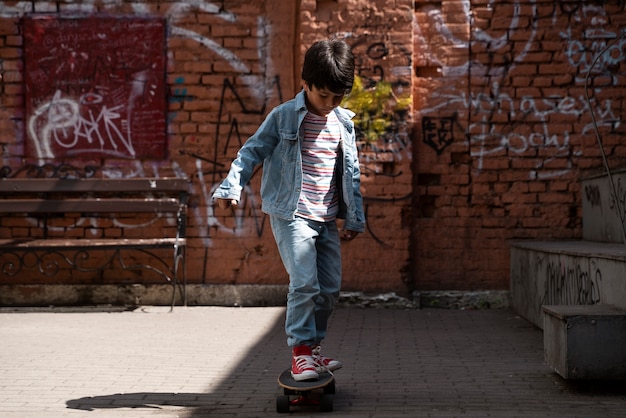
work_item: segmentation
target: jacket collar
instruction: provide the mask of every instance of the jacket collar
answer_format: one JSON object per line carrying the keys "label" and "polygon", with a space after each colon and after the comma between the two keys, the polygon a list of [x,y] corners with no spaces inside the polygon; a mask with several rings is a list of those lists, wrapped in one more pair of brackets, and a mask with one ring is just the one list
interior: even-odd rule
{"label": "jacket collar", "polygon": [[[351,120],[355,115],[355,113],[348,109],[340,107],[335,107],[334,111],[339,119],[343,124],[347,126],[351,125],[347,122]],[[307,112],[305,92],[303,88],[295,97],[295,106],[297,112]]]}
{"label": "jacket collar", "polygon": [[305,93],[304,89],[301,89],[299,93],[296,95],[295,99],[295,103],[296,111],[299,112],[307,112]]}

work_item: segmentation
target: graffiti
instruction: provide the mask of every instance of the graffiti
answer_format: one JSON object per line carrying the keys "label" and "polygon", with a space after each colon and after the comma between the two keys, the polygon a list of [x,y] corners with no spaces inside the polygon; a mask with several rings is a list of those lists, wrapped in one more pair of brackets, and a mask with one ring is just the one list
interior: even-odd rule
{"label": "graffiti", "polygon": [[615,192],[616,196],[612,193],[610,193],[610,209],[614,211],[617,215],[619,220],[623,220],[626,216],[626,190],[622,183],[622,179],[620,176],[617,180],[615,188],[616,188]]}
{"label": "graffiti", "polygon": [[[359,141],[357,147],[360,153],[360,159],[364,162],[376,162],[386,160],[385,155],[391,155],[392,161],[400,161],[406,158],[411,158],[409,153],[411,142],[411,138],[409,130],[409,124],[406,120],[398,119],[394,119],[393,125],[393,129],[382,133],[375,142]],[[385,173],[380,173],[375,170],[374,174],[379,174],[388,175]]]}
{"label": "graffiti", "polygon": [[[221,128],[224,120],[231,120],[230,127],[230,131],[225,143],[224,150],[228,147],[233,131],[239,132],[238,125],[238,121],[236,117],[231,118],[232,112],[226,115],[225,106],[225,101],[228,94],[231,94],[240,108],[241,114],[249,114],[261,116],[265,115],[269,98],[265,98],[258,109],[252,109],[242,98],[234,84],[230,79],[225,78],[223,84],[220,99],[220,104],[218,112],[218,122],[215,135],[216,139],[216,147],[215,155],[218,156],[218,144],[220,137]],[[275,76],[272,83],[268,87],[271,89],[276,87],[277,93],[277,100],[282,103],[282,92],[280,86],[280,76]],[[238,137],[240,146],[242,143],[241,138]]]}
{"label": "graffiti", "polygon": [[174,26],[171,29],[172,34],[185,37],[193,40],[215,52],[225,60],[238,72],[245,74],[250,72],[248,66],[233,53],[216,43],[216,42],[193,31]]}
{"label": "graffiti", "polygon": [[[383,66],[379,64],[375,64],[370,67],[363,65],[365,63],[357,63],[357,70],[359,77],[363,77],[373,81],[374,80],[381,81],[385,80],[385,75]],[[366,47],[365,56],[370,60],[376,61],[385,59],[389,55],[389,51],[384,42],[376,42]]]}
{"label": "graffiti", "polygon": [[[553,8],[538,8],[535,3],[518,1],[508,8],[508,29],[500,34],[491,28],[471,27],[475,32],[470,40],[462,38],[447,24],[441,11],[430,5],[420,6],[417,10],[428,15],[428,21],[436,21],[437,25],[417,25],[416,36],[422,41],[420,61],[427,65],[435,65],[441,68],[441,75],[451,78],[466,75],[470,67],[473,75],[486,77],[490,80],[483,91],[460,92],[455,83],[448,83],[431,94],[430,105],[421,110],[423,117],[448,117],[442,111],[452,111],[468,123],[461,137],[467,138],[470,155],[475,158],[478,176],[484,165],[484,159],[491,155],[526,156],[533,149],[538,149],[534,155],[542,156],[529,171],[529,179],[547,179],[561,176],[571,171],[581,151],[570,141],[573,135],[590,135],[594,128],[593,122],[583,122],[592,110],[600,116],[597,125],[613,131],[621,125],[620,105],[601,95],[603,87],[617,84],[620,77],[619,69],[626,59],[625,52],[626,40],[622,39],[598,57],[608,44],[608,40],[617,38],[618,34],[608,28],[610,20],[602,4],[581,2],[554,3]],[[557,17],[568,15],[569,26],[558,33],[564,43],[564,61],[575,70],[574,83],[581,85],[590,69],[596,96],[589,102],[582,94],[537,96],[528,94],[516,96],[518,89],[508,91],[508,75],[529,58],[529,53],[538,49],[530,47],[535,43],[540,21],[549,17],[555,24]],[[485,47],[485,54],[474,54],[477,58],[452,65],[439,53],[441,45],[453,45],[460,49],[481,51]],[[506,49],[510,38],[516,32],[524,33],[524,47],[516,49],[515,55]],[[565,164],[559,164],[560,168],[546,168],[553,160],[565,159]],[[584,37],[573,25],[585,22]],[[498,5],[488,5],[486,11],[496,14]],[[427,118],[422,126],[423,134],[433,120]],[[563,115],[572,121],[555,125],[554,120],[564,120]],[[522,16],[531,17],[529,26],[524,26]],[[429,143],[439,156],[442,149]],[[596,67],[591,68],[592,62],[597,58]]]}
{"label": "graffiti", "polygon": [[595,76],[606,76],[611,80],[609,84],[617,85],[619,81],[619,66],[626,58],[625,50],[626,39],[622,39],[613,45],[605,51],[608,41],[616,38],[619,34],[607,29],[610,18],[601,4],[588,4],[581,2],[572,2],[568,8],[561,7],[561,11],[577,21],[588,22],[588,26],[585,28],[583,41],[572,34],[572,29],[568,28],[560,33],[561,38],[567,42],[566,54],[569,64],[574,68],[578,68],[580,76],[576,77],[576,83],[583,83],[586,75],[590,71]]}
{"label": "graffiti", "polygon": [[[172,89],[172,93],[168,97],[168,101],[171,103],[181,103],[194,100],[194,97],[188,95],[186,87],[178,88],[180,87],[176,87]],[[174,86],[182,85],[184,82],[184,77],[177,77],[174,81]]]}
{"label": "graffiti", "polygon": [[600,189],[598,185],[586,185],[584,188],[584,192],[585,196],[591,207],[602,206]]}
{"label": "graffiti", "polygon": [[165,19],[96,17],[33,16],[24,19],[25,90],[27,134],[27,155],[39,158],[61,158],[67,156],[110,156],[126,158],[152,157],[163,158],[166,149],[165,90],[164,82],[165,64],[164,41]]}
{"label": "graffiti", "polygon": [[[471,148],[471,155],[477,159],[477,169],[482,169],[484,158],[491,154],[497,154],[504,150],[514,154],[524,154],[531,148],[555,150],[547,158],[551,159],[564,157],[570,159],[569,167],[561,171],[541,171],[542,162],[537,163],[537,170],[530,172],[530,178],[546,178],[560,176],[571,169],[571,158],[580,155],[580,151],[572,151],[570,141],[570,132],[566,130],[560,133],[554,132],[550,120],[556,115],[568,116],[577,119],[591,111],[589,105],[585,97],[548,96],[541,99],[526,95],[517,100],[501,90],[498,84],[494,82],[492,94],[480,93],[441,94],[442,104],[428,109],[423,113],[432,113],[457,105],[471,113],[475,122],[469,124],[467,129]],[[605,126],[615,130],[620,124],[620,120],[613,111],[613,102],[609,99],[605,99],[595,107],[598,126]],[[509,115],[513,120],[507,132],[501,125],[490,123],[498,115]],[[535,124],[539,127],[528,133],[516,129],[519,125]],[[592,121],[582,127],[582,134],[586,135],[591,133],[594,127]],[[591,105],[597,104],[592,100]],[[432,119],[426,119],[427,123]]]}
{"label": "graffiti", "polygon": [[[175,104],[181,104],[185,102],[190,102],[196,99],[194,97],[189,95],[186,87],[173,87],[171,93],[168,97],[168,101],[170,105]],[[168,123],[173,121],[177,115],[177,111],[171,111],[168,115]],[[177,77],[174,81],[175,86],[183,85],[185,80],[184,81],[184,77]]]}
{"label": "graffiti", "polygon": [[542,305],[582,305],[595,304],[600,302],[600,298],[599,291],[602,280],[602,274],[597,264],[593,260],[589,263],[589,267],[584,266],[578,261],[569,266],[564,263],[549,261],[546,266],[545,273],[545,288],[542,300]]}
{"label": "graffiti", "polygon": [[[485,28],[475,24],[470,2],[460,0],[458,7],[463,8],[466,21],[462,24],[457,19],[461,14],[455,15],[455,20],[448,25],[441,9],[427,3],[416,5],[418,11],[427,15],[426,25],[417,24],[415,28],[416,44],[419,45],[420,61],[440,67],[442,75],[448,77],[459,77],[466,76],[471,66],[477,75],[482,74],[501,78],[510,67],[516,63],[522,62],[533,47],[537,33],[537,23],[536,19],[531,20],[528,28],[528,16],[537,16],[537,7],[534,1],[526,3],[516,1],[512,5],[504,4],[499,5],[495,2],[489,2],[486,10],[494,14],[498,13],[497,7],[502,6],[513,12],[509,16],[501,16],[498,29]],[[510,38],[519,31],[526,33],[516,56],[507,60],[507,65],[487,67],[482,63],[477,61],[447,64],[449,61],[445,55],[450,47],[456,49],[455,53],[470,49],[470,44],[488,46],[492,55],[509,56]],[[473,40],[468,39],[465,31],[459,28],[471,28]]]}
{"label": "graffiti", "polygon": [[428,145],[436,151],[437,155],[440,155],[445,149],[448,146],[454,142],[453,129],[456,123],[456,114],[451,117],[431,117],[425,116],[422,120],[422,134],[423,142]]}
{"label": "graffiti", "polygon": [[609,178],[608,173],[604,175],[582,180],[582,195],[583,217],[586,221],[583,225],[583,237],[588,240],[610,242],[623,244],[625,239],[626,213],[626,189],[624,185],[625,176],[623,171],[613,173]]}
{"label": "graffiti", "polygon": [[[587,73],[591,72],[596,77],[602,75],[609,77],[610,81],[609,85],[618,85],[620,76],[618,72],[614,71],[626,58],[625,52],[626,48],[626,39],[622,39],[611,46],[607,49],[607,40],[614,39],[616,34],[612,33],[602,32],[598,34],[591,34],[593,40],[590,45],[585,45],[582,41],[575,39],[571,39],[569,33],[562,34],[563,38],[568,41],[568,46],[566,52],[569,63],[572,67],[580,69],[579,76],[575,79],[577,83],[584,83]],[[593,68],[592,65],[597,56],[597,59]],[[607,50],[600,55],[599,54],[606,49]]]}
{"label": "graffiti", "polygon": [[[101,96],[94,94],[83,95],[78,101],[61,97],[61,92],[57,91],[49,104],[45,103],[34,111],[28,123],[28,131],[31,137],[36,151],[35,154],[40,158],[54,158],[53,148],[61,148],[71,150],[71,154],[91,153],[95,150],[103,151],[109,147],[109,155],[126,156],[137,156],[132,143],[120,129],[119,124],[121,105],[108,109],[105,105],[96,110],[96,115],[89,110],[89,120],[81,114],[81,107],[102,103]],[[81,147],[77,146],[80,140],[87,145]]]}
{"label": "graffiti", "polygon": [[[409,124],[412,95],[410,91],[405,91],[410,79],[411,54],[405,51],[390,47],[387,40],[380,39],[378,35],[363,35],[352,39],[352,35],[335,34],[349,38],[352,51],[355,57],[356,74],[355,83],[351,93],[341,104],[356,113],[354,120],[357,131],[357,141],[363,162],[373,162],[391,159],[397,161],[411,158],[410,147],[411,141]],[[389,67],[386,61],[393,58],[405,62],[410,71],[404,71],[404,67],[394,67],[391,72],[393,79],[387,78],[383,68]],[[376,33],[387,30],[376,26],[370,30]],[[378,175],[380,170],[374,169],[373,173]]]}
{"label": "graffiti", "polygon": [[[244,19],[226,10],[227,4],[200,0],[165,2],[132,1],[121,8],[121,2],[104,2],[97,0],[86,0],[71,5],[71,10],[99,14],[115,15],[118,10],[131,11],[140,16],[162,15],[167,23],[164,50],[169,54],[168,66],[158,81],[163,83],[165,73],[169,71],[169,95],[153,90],[154,80],[143,76],[142,57],[119,53],[111,54],[113,62],[96,48],[75,54],[55,68],[43,68],[51,60],[38,63],[42,68],[30,67],[33,81],[50,86],[48,92],[33,98],[31,111],[23,121],[32,155],[41,158],[71,158],[78,155],[99,157],[104,177],[175,176],[190,179],[190,191],[193,197],[188,212],[197,245],[210,248],[216,235],[267,237],[267,217],[261,211],[258,171],[244,188],[240,204],[230,215],[215,212],[211,199],[212,193],[226,173],[237,145],[241,146],[256,120],[261,121],[269,106],[283,101],[280,79],[268,76],[277,73],[265,43],[271,38],[272,25],[260,16],[254,21],[246,15]],[[134,130],[131,122],[141,122],[141,126],[149,126],[152,114],[141,114],[142,107],[156,96],[163,97],[164,104],[162,132],[166,135],[170,122],[177,123],[184,118],[181,112],[200,107],[188,103],[197,99],[198,86],[211,90],[211,97],[207,99],[212,113],[206,118],[200,112],[176,136],[185,146],[172,147],[172,159],[145,159],[145,147],[136,141],[139,130]],[[399,96],[403,91],[409,93],[411,51],[403,51],[407,61],[403,71],[391,67],[385,60],[398,49],[397,44],[366,36],[367,61],[359,70],[369,81],[384,83],[391,77],[405,77],[408,82],[393,81],[394,92]],[[388,161],[411,157],[410,146],[409,111],[394,113],[373,143],[363,142],[362,149],[368,151],[366,158]],[[182,52],[192,54],[196,60],[208,58],[211,66],[218,68],[214,74],[204,68],[202,78],[192,82],[196,72],[180,65],[177,46],[183,44]],[[11,7],[0,1],[0,12],[15,18],[35,7],[33,2],[19,2],[19,6]],[[245,52],[233,42],[244,36],[236,33],[245,25],[250,25]],[[46,83],[46,76],[58,68],[65,72],[66,77],[56,77],[56,84]],[[75,227],[97,226],[97,218],[80,218]],[[56,40],[66,43],[78,40],[69,29]],[[214,35],[211,26],[225,31],[224,38]],[[248,43],[255,38],[258,45],[258,57]],[[380,175],[397,175],[385,166]],[[110,157],[124,157],[127,161],[105,160]],[[292,76],[291,71],[281,68],[280,73]],[[81,77],[72,79],[72,72],[82,73]],[[203,271],[200,278],[204,280],[211,274]],[[38,11],[52,10],[42,4]],[[220,94],[218,78],[224,80]],[[126,67],[116,66],[116,62],[125,63]]]}
{"label": "graffiti", "polygon": [[[241,146],[243,142],[239,127],[239,122],[235,114],[264,116],[268,105],[269,95],[258,109],[251,108],[242,98],[235,84],[230,79],[225,78],[223,83],[215,135],[214,147],[212,151],[212,155],[206,156],[196,153],[192,154],[197,160],[196,164],[197,168],[196,174],[202,186],[201,193],[206,204],[206,213],[196,212],[199,224],[203,224],[203,219],[208,219],[207,246],[210,241],[211,228],[218,229],[224,232],[238,234],[249,232],[249,228],[245,228],[244,221],[252,223],[255,235],[259,237],[263,236],[266,216],[260,209],[259,191],[253,188],[252,184],[246,185],[242,192],[241,199],[238,206],[232,210],[233,225],[224,224],[215,216],[211,198],[212,194],[228,171],[228,166],[218,163],[225,158],[231,159],[232,155],[228,154],[231,142],[236,141],[236,146]],[[280,79],[277,75],[269,87],[275,89],[277,100],[282,101],[282,92],[280,86]],[[238,106],[238,112],[231,108],[230,112],[226,111],[225,102],[233,99]],[[261,168],[257,168],[251,179],[255,179]],[[212,167],[208,170],[203,167],[206,162]],[[212,174],[210,178],[205,178],[208,173]],[[227,128],[223,129],[226,123]],[[207,182],[210,186],[206,187]]]}

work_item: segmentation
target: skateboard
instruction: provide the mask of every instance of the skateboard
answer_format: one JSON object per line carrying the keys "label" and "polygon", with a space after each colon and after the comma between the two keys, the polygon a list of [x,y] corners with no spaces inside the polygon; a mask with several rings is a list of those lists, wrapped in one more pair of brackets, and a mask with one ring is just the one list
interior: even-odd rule
{"label": "skateboard", "polygon": [[289,368],[281,373],[278,377],[278,385],[283,388],[284,394],[276,397],[276,409],[278,413],[285,413],[289,412],[292,406],[318,406],[322,412],[331,412],[333,409],[333,400],[336,388],[334,376],[328,372],[321,373],[318,379],[314,380],[298,381],[294,380],[291,375],[291,369]]}

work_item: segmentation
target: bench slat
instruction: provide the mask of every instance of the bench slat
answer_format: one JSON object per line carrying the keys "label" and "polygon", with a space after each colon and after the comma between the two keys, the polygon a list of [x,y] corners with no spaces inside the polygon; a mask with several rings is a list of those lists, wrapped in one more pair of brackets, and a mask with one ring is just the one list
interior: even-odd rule
{"label": "bench slat", "polygon": [[50,213],[73,212],[82,213],[87,212],[92,213],[105,212],[109,213],[134,212],[169,212],[167,213],[177,212],[180,206],[178,199],[172,198],[162,198],[154,199],[150,198],[138,199],[128,199],[114,198],[108,199],[95,198],[91,199],[65,199],[59,200],[37,199],[22,199],[6,200],[0,199],[0,212],[5,213]]}
{"label": "bench slat", "polygon": [[176,245],[181,247],[186,245],[186,238],[180,238],[127,239],[71,239],[62,238],[58,239],[0,239],[0,253],[9,249],[14,250],[50,249],[61,250],[72,250],[88,248],[95,248],[103,250],[108,249],[114,249],[122,247],[127,248],[170,248]]}
{"label": "bench slat", "polygon": [[34,178],[6,179],[0,179],[0,192],[6,193],[15,192],[74,192],[76,193],[94,191],[95,192],[143,192],[152,191],[156,192],[175,191],[187,191],[188,185],[187,180],[178,178],[132,178],[110,179],[97,178],[81,179],[55,179],[51,178],[41,179]]}

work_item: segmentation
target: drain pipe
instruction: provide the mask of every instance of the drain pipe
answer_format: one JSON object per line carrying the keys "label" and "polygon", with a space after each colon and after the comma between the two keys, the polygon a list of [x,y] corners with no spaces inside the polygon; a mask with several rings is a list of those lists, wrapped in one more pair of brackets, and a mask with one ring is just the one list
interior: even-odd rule
{"label": "drain pipe", "polygon": [[588,90],[588,85],[589,77],[593,68],[601,56],[613,46],[613,45],[626,36],[626,31],[609,43],[595,58],[587,73],[585,80],[585,92],[593,123],[595,133],[602,157],[604,166],[609,180],[609,184],[615,201],[621,226],[623,242],[626,245],[626,226],[624,220],[624,211],[618,198],[617,191],[608,162],[605,152],[595,116],[591,103]]}

